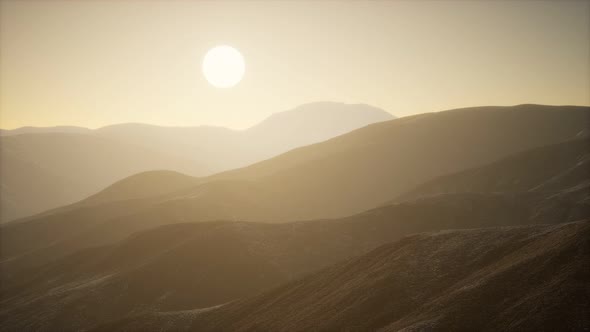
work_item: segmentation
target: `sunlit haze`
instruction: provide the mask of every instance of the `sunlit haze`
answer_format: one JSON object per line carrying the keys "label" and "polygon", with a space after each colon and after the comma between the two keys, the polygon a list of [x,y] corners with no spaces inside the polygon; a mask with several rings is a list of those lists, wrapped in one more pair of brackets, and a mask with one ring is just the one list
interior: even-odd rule
{"label": "sunlit haze", "polygon": [[425,1],[284,0],[245,1],[175,0],[0,1],[0,331],[250,332],[255,331],[590,331],[590,1],[497,0]]}
{"label": "sunlit haze", "polygon": [[[0,34],[0,127],[74,125],[94,128],[115,123],[138,122],[162,125],[214,125],[245,129],[273,113],[316,101],[333,101],[371,104],[398,116],[474,105],[509,105],[525,103],[589,105],[590,1],[480,1],[298,2],[104,1],[2,1]],[[246,61],[247,72],[240,83],[229,89],[220,89],[208,83],[202,72],[202,62],[206,52],[218,45],[229,45],[238,49]]]}

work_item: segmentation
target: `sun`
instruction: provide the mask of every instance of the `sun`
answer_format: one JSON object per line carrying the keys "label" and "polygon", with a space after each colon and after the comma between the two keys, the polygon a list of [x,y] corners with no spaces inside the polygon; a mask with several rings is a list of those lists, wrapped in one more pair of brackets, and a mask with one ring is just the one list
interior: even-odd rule
{"label": "sun", "polygon": [[244,59],[241,53],[233,47],[225,45],[220,45],[209,50],[206,54],[203,60],[202,67],[203,73],[208,82],[215,87],[220,88],[229,88],[234,86],[242,80],[245,72],[245,64]]}

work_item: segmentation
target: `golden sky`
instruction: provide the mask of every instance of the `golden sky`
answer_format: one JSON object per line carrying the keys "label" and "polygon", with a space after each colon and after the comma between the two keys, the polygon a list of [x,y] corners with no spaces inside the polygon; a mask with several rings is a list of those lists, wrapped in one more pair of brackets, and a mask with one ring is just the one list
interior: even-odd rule
{"label": "golden sky", "polygon": [[[355,2],[351,1],[291,2],[267,1],[220,2],[166,1],[1,1],[0,13],[0,127],[75,125],[93,128],[115,123],[138,122],[166,125],[216,125],[244,129],[273,113],[314,101],[337,101],[372,104],[399,116],[475,105],[508,105],[526,103],[590,105],[590,1],[409,1]],[[201,72],[201,61],[206,51],[219,44],[231,45],[242,53],[246,62],[246,72],[243,80],[232,89],[217,89],[208,84]]]}

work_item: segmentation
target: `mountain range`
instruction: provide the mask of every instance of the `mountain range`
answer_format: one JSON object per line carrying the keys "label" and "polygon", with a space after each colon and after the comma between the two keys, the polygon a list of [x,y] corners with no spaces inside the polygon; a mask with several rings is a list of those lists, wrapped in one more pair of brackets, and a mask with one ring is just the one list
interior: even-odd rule
{"label": "mountain range", "polygon": [[589,268],[590,225],[588,221],[554,226],[537,226],[439,232],[413,235],[396,242],[384,245],[362,256],[334,265],[319,272],[275,288],[253,297],[202,310],[152,312],[130,317],[98,327],[92,331],[299,331],[448,331],[452,330],[469,331],[584,331],[590,326],[587,282],[590,277]]}
{"label": "mountain range", "polygon": [[114,182],[143,171],[158,170],[171,170],[195,176],[201,176],[246,165],[275,156],[296,147],[311,144],[340,135],[372,123],[393,119],[392,115],[382,110],[367,105],[320,102],[303,105],[292,110],[276,113],[258,124],[245,130],[234,130],[218,127],[165,127],[142,124],[125,124],[109,126],[93,130],[79,127],[63,126],[45,128],[25,127],[13,130],[2,130],[0,138],[2,152],[0,166],[4,175],[1,180],[1,206],[0,221],[4,222],[24,217],[78,201],[106,187]]}
{"label": "mountain range", "polygon": [[[439,176],[490,163],[524,150],[584,137],[590,115],[588,107],[555,107],[524,105],[515,107],[464,109],[423,115],[374,124],[328,141],[296,149],[274,158],[243,168],[203,178],[190,178],[170,172],[143,173],[118,183],[91,197],[78,203],[5,225],[2,229],[2,246],[4,259],[26,253],[30,257],[64,255],[85,247],[108,244],[121,239],[136,231],[159,225],[181,222],[216,220],[260,221],[276,223],[309,219],[337,218],[359,213],[383,204]],[[579,143],[578,154],[585,147],[584,143]],[[526,118],[535,118],[533,125]]]}
{"label": "mountain range", "polygon": [[246,167],[198,178],[171,171],[145,172],[126,178],[79,202],[0,226],[2,240],[0,326],[5,331],[86,331],[198,331],[417,330],[582,330],[590,328],[590,294],[585,284],[590,280],[589,240],[590,196],[589,147],[590,107],[521,105],[513,107],[482,107],[431,113],[373,124],[323,142],[302,147]]}

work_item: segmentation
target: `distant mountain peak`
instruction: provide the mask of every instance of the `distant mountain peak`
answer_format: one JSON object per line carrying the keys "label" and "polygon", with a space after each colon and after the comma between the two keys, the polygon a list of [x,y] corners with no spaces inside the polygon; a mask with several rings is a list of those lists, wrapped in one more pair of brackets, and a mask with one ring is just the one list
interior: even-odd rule
{"label": "distant mountain peak", "polygon": [[[359,116],[366,117],[368,121],[377,122],[395,119],[395,116],[382,109],[372,106],[366,104],[358,103],[353,104],[327,101],[320,101],[318,102],[305,103],[289,110],[274,113],[258,124],[252,127],[251,129],[272,121],[276,121],[286,119],[290,120],[294,118],[306,116],[313,116],[309,120],[327,117],[337,116]],[[340,118],[329,118],[332,120],[343,120]]]}
{"label": "distant mountain peak", "polygon": [[303,104],[292,109],[280,112],[274,113],[261,122],[246,130],[249,134],[257,135],[270,132],[279,133],[283,135],[295,135],[300,131],[305,130],[311,139],[309,143],[317,142],[346,133],[355,129],[371,124],[395,119],[395,116],[383,110],[376,107],[363,104],[348,104],[336,102],[329,102],[323,101]]}

